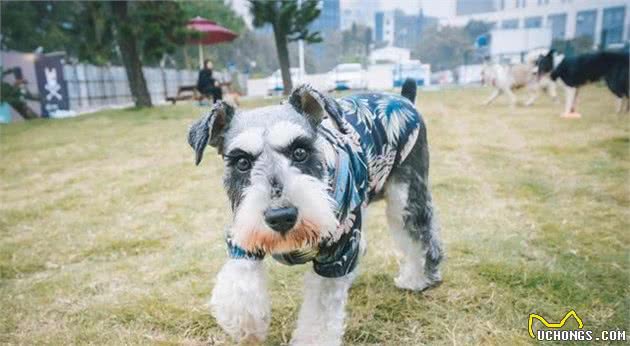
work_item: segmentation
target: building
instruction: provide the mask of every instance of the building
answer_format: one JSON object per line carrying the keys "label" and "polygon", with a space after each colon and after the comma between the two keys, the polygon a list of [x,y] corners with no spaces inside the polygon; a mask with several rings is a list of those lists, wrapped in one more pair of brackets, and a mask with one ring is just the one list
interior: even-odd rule
{"label": "building", "polygon": [[461,16],[471,14],[491,12],[495,10],[495,0],[484,0],[464,1],[458,0],[460,1],[456,1],[455,7],[455,11],[456,15]]}
{"label": "building", "polygon": [[374,18],[374,40],[377,42],[386,42],[388,46],[394,46],[412,49],[420,41],[423,28],[432,23],[436,23],[437,19],[424,16],[421,10],[418,15],[408,15],[400,10],[394,10],[392,11],[380,11],[375,13]]}
{"label": "building", "polygon": [[440,25],[464,25],[471,20],[481,20],[494,23],[496,28],[505,30],[535,28],[551,28],[552,39],[561,39],[566,40],[586,36],[591,38],[595,45],[623,44],[629,40],[630,23],[628,11],[628,0],[462,0],[443,0],[448,3],[448,11],[440,19]]}
{"label": "building", "polygon": [[341,26],[340,4],[340,0],[322,0],[319,4],[321,12],[319,17],[309,26],[312,31],[318,31],[324,34],[331,31],[338,31]]}
{"label": "building", "polygon": [[377,1],[367,1],[369,2],[358,0],[346,0],[342,2],[340,26],[341,24],[341,30],[350,30],[353,24],[365,26],[374,29],[374,15],[381,4]]}
{"label": "building", "polygon": [[409,61],[411,55],[410,50],[391,46],[383,48],[374,50],[370,53],[369,60],[371,64],[384,63],[399,63]]}

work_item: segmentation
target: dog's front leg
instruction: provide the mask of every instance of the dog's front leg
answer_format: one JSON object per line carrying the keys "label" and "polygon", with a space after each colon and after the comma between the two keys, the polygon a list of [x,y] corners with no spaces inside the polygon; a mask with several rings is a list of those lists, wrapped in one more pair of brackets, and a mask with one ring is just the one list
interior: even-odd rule
{"label": "dog's front leg", "polygon": [[557,94],[557,87],[556,82],[551,80],[547,78],[546,80],[547,88],[547,92],[548,94],[552,99],[554,103],[558,103],[559,101]]}
{"label": "dog's front leg", "polygon": [[512,108],[516,106],[518,102],[518,101],[515,95],[511,89],[511,88],[507,87],[509,88],[505,88],[504,93],[509,97],[510,101],[510,107]]}
{"label": "dog's front leg", "polygon": [[299,313],[296,329],[292,335],[291,345],[309,345],[328,346],[341,344],[344,331],[345,307],[348,295],[348,291],[356,275],[356,270],[340,278],[328,278],[320,276],[312,272],[307,273],[305,279],[304,300]]}
{"label": "dog's front leg", "polygon": [[265,339],[271,318],[271,307],[263,264],[261,260],[237,259],[229,259],[218,274],[210,302],[212,313],[220,326],[233,338],[238,342],[260,342]]}
{"label": "dog's front leg", "polygon": [[526,101],[525,106],[531,106],[538,98],[543,87],[539,84],[529,84],[528,87],[529,95],[529,99]]}

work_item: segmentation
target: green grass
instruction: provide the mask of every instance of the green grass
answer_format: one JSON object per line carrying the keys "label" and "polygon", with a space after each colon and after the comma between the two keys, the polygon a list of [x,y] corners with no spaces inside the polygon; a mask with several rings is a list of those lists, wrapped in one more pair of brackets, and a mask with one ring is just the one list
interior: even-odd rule
{"label": "green grass", "polygon": [[[440,217],[447,255],[442,286],[424,293],[403,292],[393,286],[398,261],[385,225],[384,203],[371,205],[366,230],[370,245],[360,267],[361,274],[351,291],[345,343],[354,345],[481,344],[528,344],[527,318],[534,311],[555,322],[571,309],[575,309],[588,329],[629,329],[630,285],[628,245],[630,241],[630,155],[629,116],[614,115],[614,98],[602,87],[592,86],[580,93],[581,120],[560,120],[561,107],[542,97],[535,106],[510,109],[505,98],[488,107],[479,106],[490,90],[473,89],[420,93],[417,103],[428,123],[433,193]],[[212,318],[206,305],[216,273],[225,259],[222,229],[229,215],[221,184],[222,163],[210,150],[200,168],[193,165],[193,154],[186,142],[187,126],[201,114],[201,108],[188,104],[144,110],[108,111],[73,119],[14,124],[0,127],[0,344],[62,344],[231,343]],[[301,276],[310,266],[286,267],[268,259],[274,312],[267,345],[288,343],[301,299]],[[277,101],[247,101],[246,108]]]}

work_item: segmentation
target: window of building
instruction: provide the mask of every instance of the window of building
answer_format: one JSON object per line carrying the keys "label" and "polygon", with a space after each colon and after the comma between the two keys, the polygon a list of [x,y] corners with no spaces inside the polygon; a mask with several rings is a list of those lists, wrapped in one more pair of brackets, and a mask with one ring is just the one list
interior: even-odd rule
{"label": "window of building", "polygon": [[527,28],[540,28],[542,25],[542,17],[538,16],[539,17],[530,17],[525,19],[524,23],[524,27]]}
{"label": "window of building", "polygon": [[548,18],[549,27],[551,28],[552,35],[552,39],[565,39],[566,33],[567,14],[555,14],[553,15],[549,15]]}
{"label": "window of building", "polygon": [[575,37],[587,36],[594,39],[595,35],[595,26],[597,14],[597,10],[591,10],[587,11],[581,11],[577,13],[576,20],[576,26]]}
{"label": "window of building", "polygon": [[519,25],[519,20],[517,19],[510,19],[508,20],[503,20],[501,24],[501,28],[504,29],[518,29]]}
{"label": "window of building", "polygon": [[455,7],[456,15],[465,15],[481,13],[493,12],[497,10],[497,6],[498,2],[495,0],[476,0],[472,1],[468,0],[455,0]]}
{"label": "window of building", "polygon": [[623,32],[625,16],[625,7],[615,7],[604,9],[603,13],[602,26],[602,43],[605,45],[622,42],[623,36]]}

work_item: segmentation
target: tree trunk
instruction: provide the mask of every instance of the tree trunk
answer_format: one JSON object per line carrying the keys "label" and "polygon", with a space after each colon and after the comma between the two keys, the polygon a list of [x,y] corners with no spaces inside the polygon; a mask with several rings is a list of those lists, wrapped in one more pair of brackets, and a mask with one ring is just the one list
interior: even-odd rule
{"label": "tree trunk", "polygon": [[290,65],[288,47],[288,43],[286,35],[274,24],[273,28],[276,45],[277,53],[281,72],[283,83],[283,95],[289,95],[293,88],[290,71]]}
{"label": "tree trunk", "polygon": [[120,49],[130,88],[136,107],[151,107],[152,105],[150,96],[142,70],[142,66],[137,47],[137,40],[133,31],[129,25],[128,10],[128,1],[110,1],[115,20],[117,42]]}

